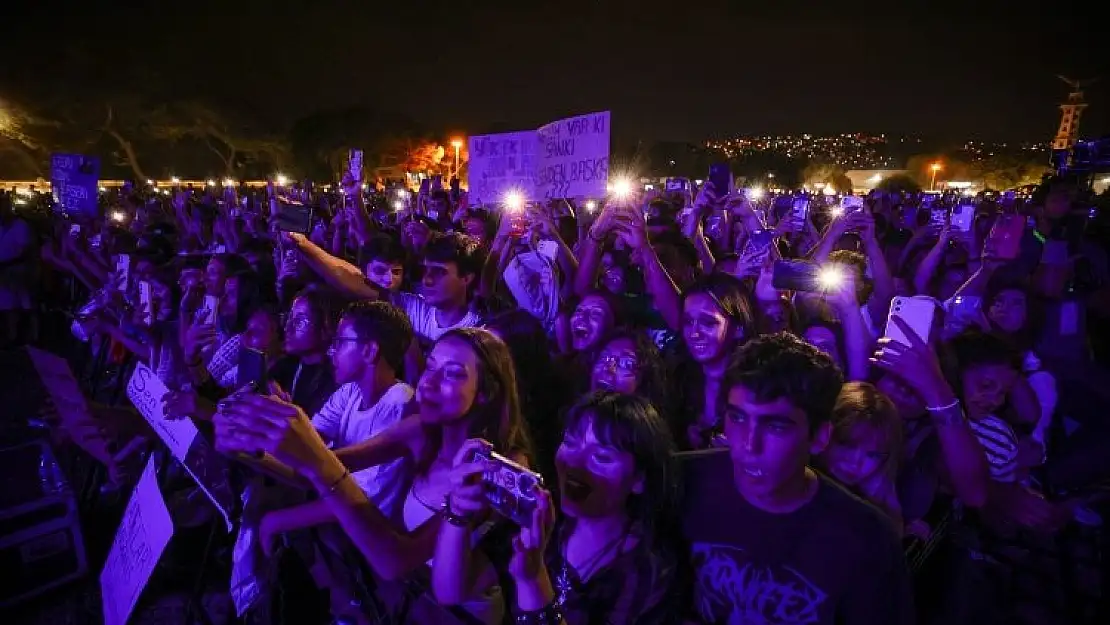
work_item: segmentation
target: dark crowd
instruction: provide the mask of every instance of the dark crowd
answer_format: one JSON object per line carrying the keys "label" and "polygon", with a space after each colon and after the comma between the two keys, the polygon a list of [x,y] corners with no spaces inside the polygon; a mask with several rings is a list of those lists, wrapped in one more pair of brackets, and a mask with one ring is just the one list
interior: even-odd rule
{"label": "dark crowd", "polygon": [[[152,455],[177,532],[139,607],[172,590],[215,592],[233,607],[195,622],[292,623],[749,624],[1110,623],[1103,545],[1110,460],[1109,237],[1096,198],[1079,178],[1062,175],[1019,193],[766,194],[679,179],[647,194],[619,185],[605,198],[535,202],[511,193],[501,204],[473,208],[458,185],[427,178],[419,189],[365,183],[348,175],[338,186],[132,187],[103,192],[97,217],[66,214],[35,190],[0,193],[0,337],[12,355],[31,345],[66,357],[88,400],[87,410],[39,414],[54,446],[91,472],[82,510],[109,510],[127,495]],[[159,418],[195,422],[200,450],[186,473],[123,392],[136,367],[149,367],[165,387]],[[33,372],[10,369],[6,389]]]}

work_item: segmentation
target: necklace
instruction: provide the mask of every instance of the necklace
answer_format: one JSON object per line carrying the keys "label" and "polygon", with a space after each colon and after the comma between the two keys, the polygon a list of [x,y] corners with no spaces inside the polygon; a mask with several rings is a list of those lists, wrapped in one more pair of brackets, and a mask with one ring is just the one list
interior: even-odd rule
{"label": "necklace", "polygon": [[[592,576],[599,564],[611,553],[616,551],[612,561],[618,559],[623,553],[623,547],[632,529],[632,520],[630,519],[618,536],[607,543],[582,565],[580,574],[576,568],[575,576],[579,582],[583,583]],[[575,585],[570,569],[570,565],[566,553],[567,544],[569,537],[565,540],[560,540],[560,546],[559,553],[561,561],[561,566],[555,580],[556,590],[556,602],[560,607],[564,606],[568,595]]]}

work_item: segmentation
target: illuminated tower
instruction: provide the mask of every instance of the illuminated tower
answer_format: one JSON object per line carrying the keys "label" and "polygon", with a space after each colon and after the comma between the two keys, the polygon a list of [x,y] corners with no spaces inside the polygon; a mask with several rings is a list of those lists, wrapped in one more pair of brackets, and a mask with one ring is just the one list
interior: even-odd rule
{"label": "illuminated tower", "polygon": [[1058,77],[1072,88],[1066,101],[1060,105],[1061,113],[1061,121],[1052,146],[1052,151],[1069,150],[1074,146],[1078,138],[1079,123],[1083,111],[1087,106],[1084,100],[1083,85],[1091,84],[1092,80],[1075,80],[1062,76]]}

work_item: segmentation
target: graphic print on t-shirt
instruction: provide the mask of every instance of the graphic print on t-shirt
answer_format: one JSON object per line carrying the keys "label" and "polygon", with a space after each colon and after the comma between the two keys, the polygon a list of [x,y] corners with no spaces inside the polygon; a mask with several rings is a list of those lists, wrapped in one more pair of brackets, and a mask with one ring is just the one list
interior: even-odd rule
{"label": "graphic print on t-shirt", "polygon": [[820,622],[820,607],[828,599],[828,595],[799,572],[789,567],[775,567],[761,566],[750,561],[743,549],[723,545],[695,543],[690,552],[697,576],[695,606],[699,616],[705,623],[726,623],[730,625],[802,625]]}

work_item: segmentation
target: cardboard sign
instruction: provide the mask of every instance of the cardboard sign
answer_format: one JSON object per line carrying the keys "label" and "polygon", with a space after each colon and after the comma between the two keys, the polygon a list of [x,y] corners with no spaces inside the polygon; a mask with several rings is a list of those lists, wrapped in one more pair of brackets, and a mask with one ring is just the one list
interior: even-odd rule
{"label": "cardboard sign", "polygon": [[128,503],[100,576],[104,621],[105,625],[125,625],[143,590],[173,534],[173,523],[158,485],[153,454],[145,467]]}
{"label": "cardboard sign", "polygon": [[100,165],[99,159],[77,154],[53,154],[51,158],[51,184],[55,203],[65,214],[93,219],[98,216],[98,192]]}
{"label": "cardboard sign", "polygon": [[536,188],[538,197],[544,199],[592,197],[605,196],[608,177],[610,146],[610,112],[606,111],[559,120],[541,127],[538,131],[540,167],[537,171]]}
{"label": "cardboard sign", "polygon": [[151,369],[142,363],[138,363],[128,383],[126,391],[129,399],[152,427],[178,461],[184,463],[190,447],[199,432],[190,419],[169,420],[165,418],[165,405],[162,398],[170,391]]}
{"label": "cardboard sign", "polygon": [[473,136],[469,137],[469,184],[468,201],[473,205],[488,205],[500,203],[509,191],[519,192],[527,199],[535,199],[535,177],[538,165],[536,159],[537,135],[535,131],[518,132]]}
{"label": "cardboard sign", "polygon": [[229,491],[222,457],[211,451],[208,442],[199,436],[197,426],[188,418],[170,420],[165,418],[165,403],[161,400],[169,390],[149,367],[138,363],[127,387],[127,395],[137,410],[141,413],[173,455],[182,465],[222,516],[229,531],[233,525],[230,512],[235,502]]}
{"label": "cardboard sign", "polygon": [[537,130],[474,136],[469,138],[469,196],[471,205],[499,204],[510,190],[521,193],[527,200],[568,198],[603,197],[606,193],[609,171],[610,139],[610,112],[606,111],[572,117],[552,122]]}

